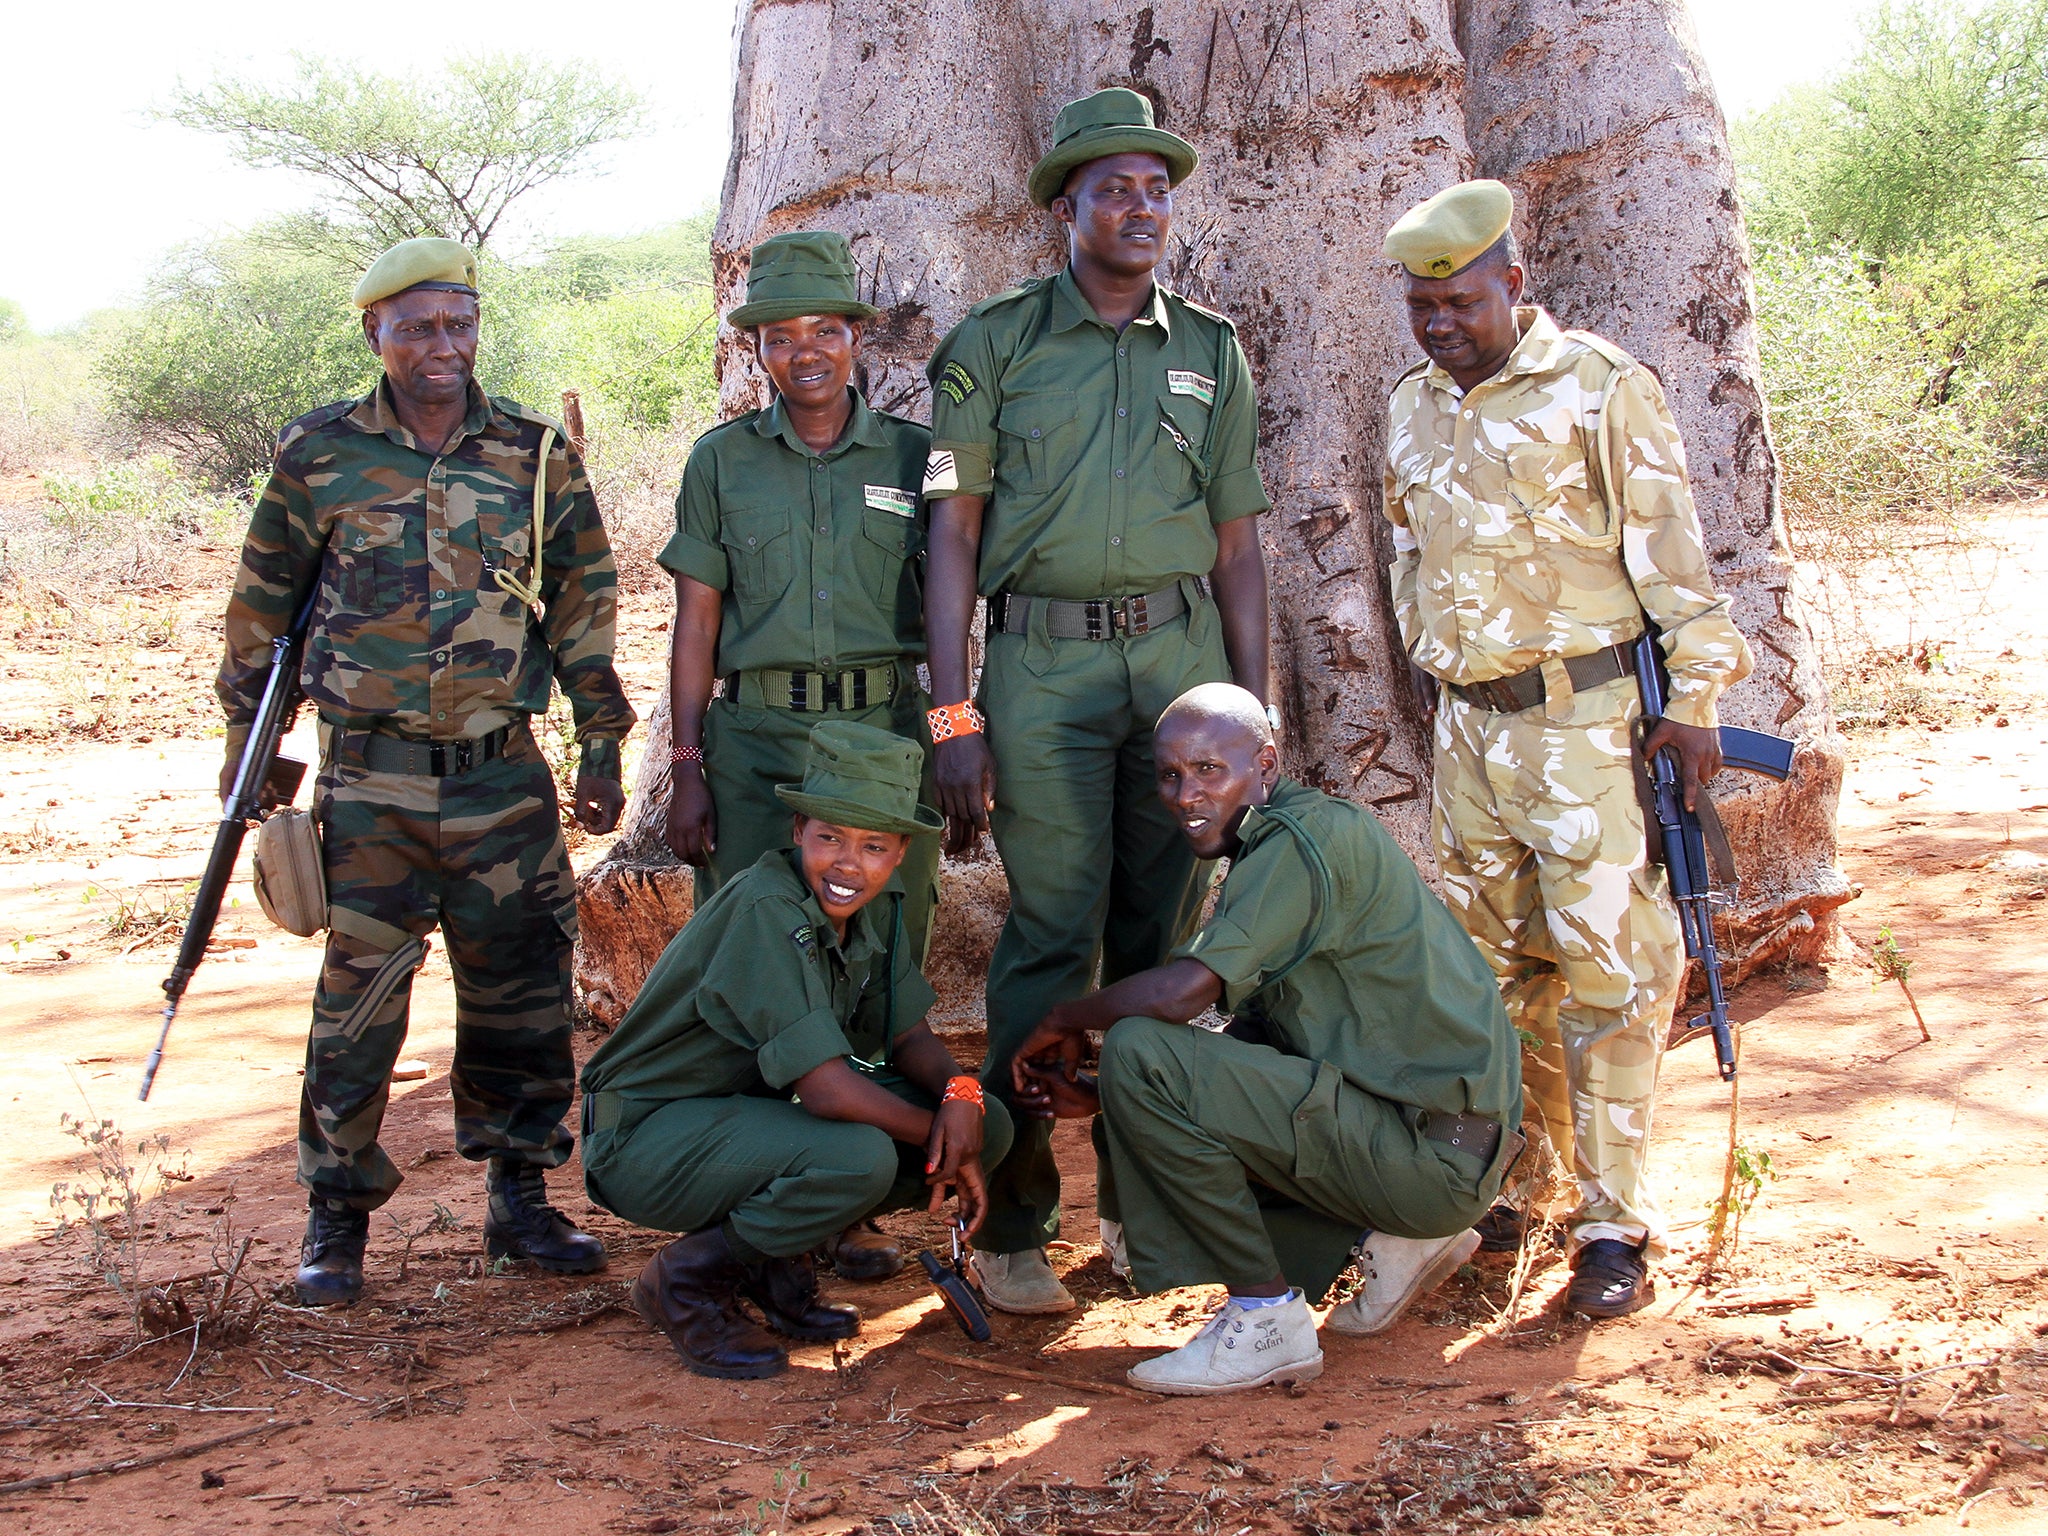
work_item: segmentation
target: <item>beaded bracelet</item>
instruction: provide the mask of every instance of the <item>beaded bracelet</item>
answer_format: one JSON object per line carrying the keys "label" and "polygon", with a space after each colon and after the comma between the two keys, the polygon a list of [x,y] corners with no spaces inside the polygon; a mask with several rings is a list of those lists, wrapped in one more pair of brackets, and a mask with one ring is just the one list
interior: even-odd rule
{"label": "beaded bracelet", "polygon": [[942,1097],[941,1104],[958,1101],[971,1103],[978,1109],[985,1111],[984,1093],[979,1080],[972,1076],[963,1074],[948,1078]]}
{"label": "beaded bracelet", "polygon": [[671,750],[671,764],[690,762],[702,764],[704,760],[701,745],[674,745]]}
{"label": "beaded bracelet", "polygon": [[985,725],[984,717],[971,701],[964,701],[958,704],[936,707],[928,711],[928,724],[931,737],[935,744],[960,736],[982,733]]}

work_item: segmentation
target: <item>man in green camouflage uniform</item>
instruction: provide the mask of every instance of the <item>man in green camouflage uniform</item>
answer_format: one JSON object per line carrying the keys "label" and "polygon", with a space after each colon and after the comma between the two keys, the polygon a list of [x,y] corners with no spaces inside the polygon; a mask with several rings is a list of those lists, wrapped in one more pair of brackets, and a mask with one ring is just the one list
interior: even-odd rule
{"label": "man in green camouflage uniform", "polygon": [[1719,766],[1716,697],[1750,670],[1749,651],[1714,586],[1686,479],[1684,448],[1656,377],[1624,351],[1521,302],[1525,278],[1509,232],[1513,197],[1498,181],[1459,185],[1411,210],[1388,235],[1385,254],[1405,267],[1410,325],[1429,359],[1404,375],[1393,392],[1384,505],[1394,527],[1393,594],[1405,644],[1417,669],[1449,693],[1436,710],[1433,828],[1447,898],[1499,976],[1512,1019],[1539,1042],[1527,1067],[1531,1109],[1577,1177],[1570,1306],[1591,1316],[1621,1315],[1651,1298],[1645,1258],[1662,1253],[1666,1226],[1644,1171],[1660,1057],[1685,962],[1665,872],[1649,862],[1631,752],[1641,706],[1626,647],[1653,621],[1670,670],[1669,707],[1644,747],[1679,751],[1688,799]]}
{"label": "man in green camouflage uniform", "polygon": [[[1155,282],[1171,225],[1172,189],[1195,169],[1195,150],[1154,124],[1149,100],[1116,88],[1070,103],[1057,115],[1054,146],[1030,174],[1029,194],[1066,224],[1069,266],[973,307],[933,357],[933,451],[923,490],[934,501],[926,605],[935,713],[935,776],[940,805],[957,829],[992,828],[1009,884],[1010,908],[988,972],[986,1085],[1007,1097],[1011,1053],[1049,1008],[1086,991],[1099,964],[1105,983],[1157,964],[1193,923],[1208,878],[1154,793],[1151,726],[1169,702],[1197,683],[1234,680],[1264,700],[1268,684],[1267,586],[1256,516],[1269,506],[1256,465],[1257,410],[1250,372],[1231,323]],[[1058,1232],[1059,1175],[1044,1122],[1021,1124],[1013,1151],[992,1182],[990,1216],[976,1242],[974,1270],[990,1303],[1013,1313],[1059,1312],[1075,1304],[1048,1266],[1043,1245]],[[987,736],[968,710],[968,629],[977,591],[988,600],[988,637],[980,696]]]}
{"label": "man in green camouflage uniform", "polygon": [[612,666],[616,577],[609,546],[581,461],[558,426],[512,402],[484,395],[472,381],[478,304],[473,256],[453,240],[402,242],[372,265],[354,294],[385,376],[366,398],[329,405],[288,425],[252,521],[226,623],[227,650],[217,689],[229,719],[227,773],[231,775],[259,702],[271,640],[312,600],[300,683],[320,716],[321,766],[318,784],[330,928],[314,1009],[300,1115],[299,1176],[312,1205],[297,1289],[307,1304],[351,1301],[360,1291],[368,1214],[394,1193],[401,1175],[377,1142],[393,1064],[406,1036],[411,982],[433,927],[441,927],[457,989],[456,1051],[450,1073],[458,1151],[488,1164],[487,1251],[574,1273],[603,1267],[604,1247],[547,1206],[541,1173],[567,1159],[574,1072],[567,1007],[576,900],[551,774],[528,725],[557,681],[572,702],[582,754],[577,817],[594,832],[617,824],[621,741],[635,719]]}

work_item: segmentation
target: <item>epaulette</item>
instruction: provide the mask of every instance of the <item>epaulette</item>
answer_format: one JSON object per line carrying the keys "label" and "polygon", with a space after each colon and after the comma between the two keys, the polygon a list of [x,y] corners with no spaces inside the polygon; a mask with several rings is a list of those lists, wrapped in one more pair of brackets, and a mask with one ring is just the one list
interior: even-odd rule
{"label": "epaulette", "polygon": [[700,434],[693,444],[692,449],[742,426],[752,425],[763,413],[759,407],[716,424]]}
{"label": "epaulette", "polygon": [[896,424],[915,427],[929,431],[928,424],[891,412],[874,408],[871,403],[869,409],[873,415]]}
{"label": "epaulette", "polygon": [[561,420],[506,397],[488,396],[488,401],[493,408],[514,419],[539,426],[543,429],[552,428],[556,434],[558,445],[568,445],[569,434],[565,424]]}
{"label": "epaulette", "polygon": [[274,451],[274,457],[305,437],[347,416],[363,402],[359,398],[339,401],[318,408],[288,422],[278,435]]}
{"label": "epaulette", "polygon": [[1171,290],[1162,290],[1173,300],[1189,311],[1215,322],[1234,332],[1234,322],[1227,316]]}
{"label": "epaulette", "polygon": [[1431,360],[1425,356],[1413,364],[1396,377],[1389,391],[1389,397],[1410,379],[1418,378],[1428,370]]}
{"label": "epaulette", "polygon": [[1618,371],[1630,371],[1638,369],[1642,366],[1639,361],[1623,349],[1605,338],[1589,331],[1577,330],[1566,330],[1561,333],[1565,338],[1584,347],[1609,362]]}
{"label": "epaulette", "polygon": [[971,316],[981,316],[1026,297],[1040,292],[1053,281],[1054,277],[1041,277],[1028,280],[1016,286],[985,299],[970,307],[967,313]]}

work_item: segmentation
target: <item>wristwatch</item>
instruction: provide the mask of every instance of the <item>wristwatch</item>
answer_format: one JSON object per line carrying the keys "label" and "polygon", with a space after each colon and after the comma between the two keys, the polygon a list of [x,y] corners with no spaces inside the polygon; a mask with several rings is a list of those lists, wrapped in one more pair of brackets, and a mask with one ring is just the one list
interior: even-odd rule
{"label": "wristwatch", "polygon": [[1280,713],[1277,706],[1269,703],[1265,707],[1265,714],[1270,726],[1276,735],[1280,732],[1282,724]]}

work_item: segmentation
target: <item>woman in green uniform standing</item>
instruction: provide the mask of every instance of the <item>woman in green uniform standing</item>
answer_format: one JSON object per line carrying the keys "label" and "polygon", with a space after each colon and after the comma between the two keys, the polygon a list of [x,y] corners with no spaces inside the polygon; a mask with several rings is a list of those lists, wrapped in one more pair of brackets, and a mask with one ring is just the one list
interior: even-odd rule
{"label": "woman in green uniform standing", "polygon": [[[851,381],[864,322],[878,311],[858,298],[851,249],[837,232],[797,232],[772,237],[751,252],[747,300],[726,318],[744,333],[777,392],[770,406],[723,423],[695,443],[677,496],[677,530],[658,558],[675,578],[677,598],[670,671],[672,789],[665,835],[671,850],[696,869],[697,906],[769,850],[790,846],[791,819],[774,786],[802,778],[810,729],[826,717],[874,725],[930,747],[917,665],[925,654],[921,573],[926,523],[918,492],[930,444],[925,427],[872,409]],[[923,962],[937,896],[938,838],[920,833],[900,865],[905,929],[913,960]],[[880,1278],[901,1267],[901,1251],[869,1227],[857,1227],[832,1244],[834,1262],[848,1278]]]}

